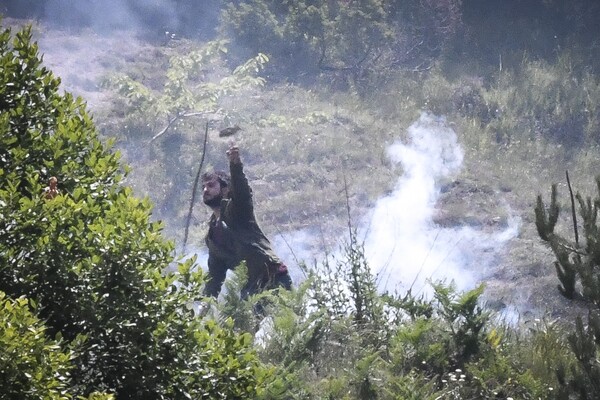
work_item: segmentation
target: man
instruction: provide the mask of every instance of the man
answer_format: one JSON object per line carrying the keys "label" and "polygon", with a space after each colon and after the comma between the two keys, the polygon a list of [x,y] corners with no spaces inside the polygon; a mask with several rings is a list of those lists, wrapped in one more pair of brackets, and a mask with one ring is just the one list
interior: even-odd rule
{"label": "man", "polygon": [[50,185],[45,188],[44,189],[44,197],[47,199],[54,199],[59,193],[59,191],[57,187],[58,182],[56,177],[52,176],[49,180],[49,184]]}
{"label": "man", "polygon": [[242,290],[241,295],[244,299],[263,290],[280,287],[291,289],[292,283],[287,268],[275,254],[269,241],[258,225],[254,213],[252,191],[245,176],[238,148],[232,145],[227,152],[230,166],[230,176],[223,172],[206,173],[202,176],[203,186],[203,202],[212,209],[206,243],[209,251],[208,264],[208,281],[204,291],[206,295],[217,297],[225,279],[227,270],[232,269],[239,265],[242,261],[246,262],[248,273],[248,281]]}

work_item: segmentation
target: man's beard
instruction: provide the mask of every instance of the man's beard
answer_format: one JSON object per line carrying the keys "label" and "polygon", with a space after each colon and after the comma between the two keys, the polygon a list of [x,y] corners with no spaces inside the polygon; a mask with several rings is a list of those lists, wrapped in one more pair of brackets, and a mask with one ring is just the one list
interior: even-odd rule
{"label": "man's beard", "polygon": [[221,202],[223,198],[223,196],[222,195],[218,195],[209,199],[203,199],[204,203],[211,208],[216,208],[220,207]]}

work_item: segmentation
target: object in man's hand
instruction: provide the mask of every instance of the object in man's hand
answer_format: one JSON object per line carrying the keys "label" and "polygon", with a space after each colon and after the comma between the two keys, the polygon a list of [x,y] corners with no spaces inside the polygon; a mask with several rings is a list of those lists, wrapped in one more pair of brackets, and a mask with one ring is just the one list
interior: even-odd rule
{"label": "object in man's hand", "polygon": [[219,137],[224,137],[231,136],[238,132],[238,131],[242,129],[237,125],[234,125],[236,126],[226,128],[219,131]]}

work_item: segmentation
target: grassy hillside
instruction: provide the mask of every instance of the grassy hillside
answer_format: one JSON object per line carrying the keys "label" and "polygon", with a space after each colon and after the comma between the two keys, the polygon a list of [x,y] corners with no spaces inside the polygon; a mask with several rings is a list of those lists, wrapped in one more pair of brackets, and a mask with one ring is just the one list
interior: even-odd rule
{"label": "grassy hillside", "polygon": [[[320,244],[319,251],[336,251],[347,232],[348,221],[359,227],[380,198],[390,194],[403,174],[403,166],[392,163],[385,152],[396,140],[408,144],[407,129],[425,111],[445,118],[445,124],[455,132],[465,157],[460,172],[439,183],[440,191],[432,223],[438,227],[472,227],[483,233],[505,229],[511,217],[521,220],[518,235],[507,242],[491,263],[472,273],[487,283],[487,298],[497,310],[516,303],[526,319],[547,311],[561,315],[575,304],[564,302],[555,289],[556,283],[552,253],[539,240],[533,222],[533,207],[537,193],[549,194],[550,183],[559,182],[564,205],[568,207],[564,175],[568,168],[576,191],[591,195],[595,164],[600,152],[589,135],[595,131],[594,119],[588,118],[586,131],[578,121],[571,121],[573,130],[569,130],[569,115],[580,115],[583,106],[588,114],[596,107],[599,90],[598,82],[592,75],[573,75],[568,52],[555,64],[525,60],[515,65],[504,65],[492,75],[480,76],[450,66],[437,66],[425,72],[395,72],[365,91],[337,90],[327,85],[303,86],[267,80],[267,85],[223,98],[219,106],[229,111],[228,118],[212,120],[205,167],[226,167],[224,153],[229,141],[216,135],[218,130],[235,123],[243,129],[234,139],[241,148],[255,194],[258,217],[269,237],[288,232],[297,242],[286,243],[301,258],[305,256],[302,235],[307,235]],[[167,124],[164,116],[142,116],[127,112],[130,103],[110,90],[101,88],[102,81],[116,73],[125,73],[151,89],[161,90],[170,57],[188,52],[199,44],[181,39],[150,43],[126,34],[106,38],[85,30],[74,34],[37,25],[35,29],[46,64],[62,78],[63,88],[85,97],[104,136],[117,138],[117,146],[133,169],[126,182],[140,195],[149,196],[155,205],[154,218],[165,221],[167,234],[181,243],[195,173],[201,156],[205,121],[201,119],[167,132],[154,142],[149,140]],[[202,204],[196,204],[190,234],[190,244],[201,251],[207,211]],[[566,211],[561,226],[566,231],[572,228]],[[18,25],[27,21],[9,20],[4,23]]]}
{"label": "grassy hillside", "polygon": [[[27,48],[28,33],[3,48],[5,108],[3,130],[2,213],[8,216],[0,231],[4,237],[3,290],[10,296],[31,296],[32,302],[5,301],[7,321],[0,333],[11,348],[15,315],[26,324],[29,314],[10,313],[15,306],[37,309],[58,343],[48,348],[77,351],[85,357],[73,360],[73,377],[62,379],[65,386],[91,398],[144,398],[159,391],[163,397],[424,399],[519,398],[593,399],[599,396],[598,348],[600,328],[597,269],[600,252],[596,216],[599,199],[579,223],[587,247],[569,243],[573,235],[565,184],[558,185],[563,208],[557,230],[534,197],[541,192],[548,205],[550,182],[562,182],[568,168],[576,191],[591,194],[597,151],[599,81],[574,53],[560,51],[555,59],[527,59],[503,63],[485,74],[437,60],[426,68],[401,68],[364,75],[322,74],[300,84],[274,77],[264,65],[268,55],[233,62],[223,42],[201,43],[170,36],[164,41],[150,43],[124,31],[115,36],[99,36],[90,31],[64,32],[35,25],[46,63],[65,79],[62,87],[89,97],[94,122],[70,95],[60,97],[48,70],[37,70],[36,47]],[[205,168],[226,168],[224,152],[232,139],[241,146],[247,173],[254,189],[259,220],[294,273],[295,290],[261,294],[243,302],[238,296],[245,271],[240,267],[225,284],[227,289],[216,303],[201,296],[203,257],[172,263],[173,245],[163,240],[162,224],[149,223],[150,202],[138,200],[123,183],[156,204],[151,218],[163,220],[179,254],[200,252],[208,210],[197,203],[188,248],[180,248],[192,184],[202,154],[205,127],[209,136]],[[569,303],[558,294],[552,254],[538,237],[535,225],[560,258],[568,287],[568,268],[576,267],[590,315],[573,323],[572,317],[587,311],[578,299]],[[96,126],[106,141],[113,137],[132,169],[124,182],[118,155],[101,153]],[[45,179],[56,174],[61,182],[57,197],[39,197]],[[297,264],[310,261],[314,250],[321,259],[317,269],[302,272]],[[4,352],[8,371],[30,370],[29,365],[15,366],[9,353]],[[241,126],[235,137],[218,137],[221,128]],[[441,278],[452,279],[457,286],[429,282]],[[264,313],[256,318],[257,301]]]}

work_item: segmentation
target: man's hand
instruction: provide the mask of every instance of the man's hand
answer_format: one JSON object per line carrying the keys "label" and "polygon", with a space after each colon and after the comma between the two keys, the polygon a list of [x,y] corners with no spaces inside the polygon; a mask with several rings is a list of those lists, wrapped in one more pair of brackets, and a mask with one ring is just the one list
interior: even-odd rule
{"label": "man's hand", "polygon": [[241,160],[238,147],[232,144],[229,148],[226,153],[229,160],[231,164],[240,164]]}

